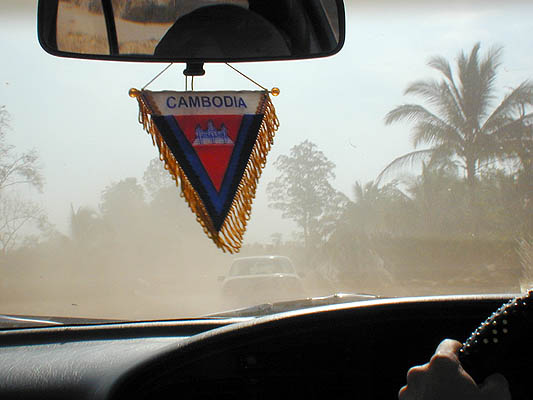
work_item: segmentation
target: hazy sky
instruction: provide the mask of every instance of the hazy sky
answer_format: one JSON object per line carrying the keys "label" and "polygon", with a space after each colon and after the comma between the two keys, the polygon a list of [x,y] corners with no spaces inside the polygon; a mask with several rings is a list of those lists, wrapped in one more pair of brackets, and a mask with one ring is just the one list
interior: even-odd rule
{"label": "hazy sky", "polygon": [[[288,153],[291,147],[307,139],[313,141],[337,165],[335,187],[351,197],[353,182],[372,180],[389,161],[411,149],[408,124],[384,125],[383,118],[394,106],[417,99],[402,96],[409,81],[436,76],[425,64],[432,55],[442,55],[453,61],[460,49],[470,50],[475,42],[481,41],[483,54],[491,45],[504,45],[503,64],[497,85],[505,90],[533,76],[533,55],[531,51],[531,33],[533,29],[533,4],[526,2],[480,1],[470,6],[458,1],[447,1],[437,5],[414,1],[404,9],[398,7],[396,2],[383,2],[379,10],[370,2],[350,2],[346,44],[340,55],[313,61],[240,64],[236,66],[267,87],[281,87],[281,95],[273,100],[282,124],[261,181],[246,241],[267,240],[272,233],[290,228],[275,211],[268,209],[265,193],[266,185],[277,175],[272,165],[277,156]],[[70,204],[97,206],[101,192],[106,185],[129,176],[141,178],[149,160],[157,156],[157,151],[137,121],[137,102],[128,97],[130,87],[141,87],[163,68],[165,64],[146,64],[95,62],[55,58],[45,53],[39,46],[36,35],[36,2],[32,0],[0,0],[0,106],[5,104],[12,117],[9,139],[20,150],[34,148],[39,152],[46,181],[44,193],[35,197],[47,208],[51,220],[61,230],[66,231]],[[257,89],[224,65],[206,65],[207,76],[195,80],[196,90]],[[184,90],[183,65],[175,65],[149,88],[153,90]],[[23,4],[24,11],[14,13]]]}

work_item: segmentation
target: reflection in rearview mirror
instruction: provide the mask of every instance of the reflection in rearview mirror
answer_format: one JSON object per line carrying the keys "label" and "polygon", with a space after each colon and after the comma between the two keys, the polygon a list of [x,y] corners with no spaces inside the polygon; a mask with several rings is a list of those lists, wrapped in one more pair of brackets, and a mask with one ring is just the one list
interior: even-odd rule
{"label": "reflection in rearview mirror", "polygon": [[52,54],[64,56],[124,60],[151,61],[242,61],[305,58],[327,56],[339,51],[344,41],[344,8],[341,0],[80,0],[41,0],[39,6],[39,39],[44,49]]}

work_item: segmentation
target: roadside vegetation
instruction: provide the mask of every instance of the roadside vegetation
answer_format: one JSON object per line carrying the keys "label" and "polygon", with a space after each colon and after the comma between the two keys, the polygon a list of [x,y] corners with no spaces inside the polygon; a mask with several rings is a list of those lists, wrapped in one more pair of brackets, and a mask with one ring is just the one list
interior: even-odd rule
{"label": "roadside vegetation", "polygon": [[[418,80],[408,85],[405,94],[419,97],[424,103],[406,103],[391,110],[384,118],[387,125],[404,121],[410,124],[413,151],[392,160],[372,182],[355,182],[350,202],[337,202],[342,212],[337,211],[333,227],[313,242],[313,250],[306,241],[300,263],[313,265],[332,286],[342,285],[381,292],[400,286],[408,287],[411,293],[460,292],[464,290],[495,291],[519,290],[518,283],[522,273],[522,282],[531,278],[530,250],[533,225],[533,81],[525,80],[498,100],[495,82],[501,64],[502,48],[491,48],[483,56],[477,43],[470,51],[458,53],[455,69],[444,57],[435,56],[427,64],[441,74],[441,80]],[[308,174],[290,174],[286,164],[302,147],[313,145],[305,142],[291,149],[291,157],[282,156],[276,161],[281,176],[268,187],[272,198],[288,198],[296,192],[283,177],[290,176],[300,187],[323,166],[330,174],[311,178],[315,188],[305,188],[310,192],[321,193],[320,188],[335,176],[329,160],[313,160],[314,169],[310,167],[309,156],[302,154],[293,164],[307,167]],[[293,203],[300,208],[317,209],[315,200],[304,196]],[[279,209],[279,202],[272,201],[272,206]],[[411,167],[417,167],[420,173],[414,174]]]}
{"label": "roadside vegetation", "polygon": [[[335,166],[313,142],[305,141],[293,147],[288,154],[271,161],[278,172],[277,178],[266,184],[270,206],[295,223],[297,230],[291,235],[273,233],[270,243],[246,243],[239,256],[270,254],[286,255],[294,261],[298,270],[306,274],[305,283],[313,296],[335,291],[370,292],[386,295],[414,295],[444,293],[517,291],[532,284],[533,186],[533,83],[526,80],[498,99],[495,81],[501,63],[502,49],[494,48],[483,54],[477,45],[467,53],[460,52],[455,67],[441,57],[433,57],[428,65],[442,74],[441,80],[420,80],[408,85],[405,94],[417,97],[422,102],[399,105],[384,116],[384,124],[405,122],[412,135],[413,151],[393,159],[373,181],[360,182],[355,175],[351,193],[342,193],[334,188]],[[215,311],[216,275],[223,275],[230,262],[218,249],[207,251],[196,244],[208,241],[158,159],[151,160],[142,178],[127,177],[102,189],[99,206],[71,205],[69,232],[54,231],[47,222],[45,212],[33,203],[13,197],[12,188],[23,184],[41,191],[43,183],[35,151],[18,155],[6,139],[9,123],[7,110],[0,107],[0,217],[7,221],[21,221],[31,232],[5,222],[0,228],[0,255],[3,280],[0,301],[4,303],[26,296],[13,284],[23,277],[34,282],[34,295],[62,297],[59,292],[45,293],[47,284],[62,277],[83,274],[83,279],[70,291],[69,304],[76,308],[79,301],[70,301],[71,296],[95,301],[93,289],[102,285],[118,295],[140,296],[147,308],[159,307],[163,315],[170,310],[176,315],[194,314],[203,309],[182,308],[171,299],[198,295],[198,288],[206,284],[213,296],[208,311]],[[148,268],[152,276],[151,281],[140,279]],[[206,265],[204,272],[194,268],[199,264]],[[58,264],[64,269],[51,273]]]}

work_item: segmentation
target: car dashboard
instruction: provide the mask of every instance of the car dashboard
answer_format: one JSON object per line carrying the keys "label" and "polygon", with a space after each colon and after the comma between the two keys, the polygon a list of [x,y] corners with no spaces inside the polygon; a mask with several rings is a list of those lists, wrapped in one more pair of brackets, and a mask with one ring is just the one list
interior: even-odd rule
{"label": "car dashboard", "polygon": [[439,342],[446,336],[464,340],[476,326],[509,297],[503,296],[462,296],[371,300],[288,312],[259,318],[216,318],[181,321],[120,323],[100,325],[7,330],[0,332],[0,399],[129,399],[172,398],[205,399],[246,398],[250,399],[302,397],[315,398],[395,398],[400,387],[405,384],[405,375],[408,367],[426,362]]}

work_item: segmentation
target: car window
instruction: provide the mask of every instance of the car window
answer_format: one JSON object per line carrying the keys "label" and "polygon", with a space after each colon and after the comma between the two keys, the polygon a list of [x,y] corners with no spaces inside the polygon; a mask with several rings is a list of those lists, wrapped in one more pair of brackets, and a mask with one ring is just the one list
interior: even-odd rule
{"label": "car window", "polygon": [[234,262],[230,270],[229,276],[239,276],[265,274],[286,273],[294,273],[294,270],[289,260],[282,257],[271,258],[267,257],[262,259],[257,258],[238,260]]}
{"label": "car window", "polygon": [[[272,98],[281,124],[259,183],[241,253],[223,253],[206,236],[159,159],[158,152],[138,122],[138,103],[127,95],[130,88],[142,88],[168,65],[52,58],[41,49],[36,38],[36,0],[1,0],[0,9],[0,314],[142,320],[190,317],[225,311],[221,277],[294,272],[301,274],[302,287],[291,297],[327,296],[337,292],[400,296],[418,296],[469,293],[515,293],[533,284],[533,236],[532,161],[533,3],[525,1],[387,1],[346,1],[347,41],[339,55],[319,60],[234,64],[238,69],[266,87],[280,87],[281,95]],[[81,34],[101,43],[101,53],[109,52],[99,1],[61,0],[60,17],[78,24],[81,17],[88,32],[73,31],[63,49],[75,46]],[[194,78],[194,90],[257,90],[256,86],[223,64],[207,64],[205,76]],[[140,32],[133,21],[116,26],[122,48],[154,47],[170,24],[161,21]],[[184,65],[174,65],[147,87],[151,90],[185,90]],[[136,7],[157,2],[132,1],[128,12],[133,15]],[[281,258],[249,261],[239,259],[272,256]],[[252,305],[244,294],[238,306]]]}

